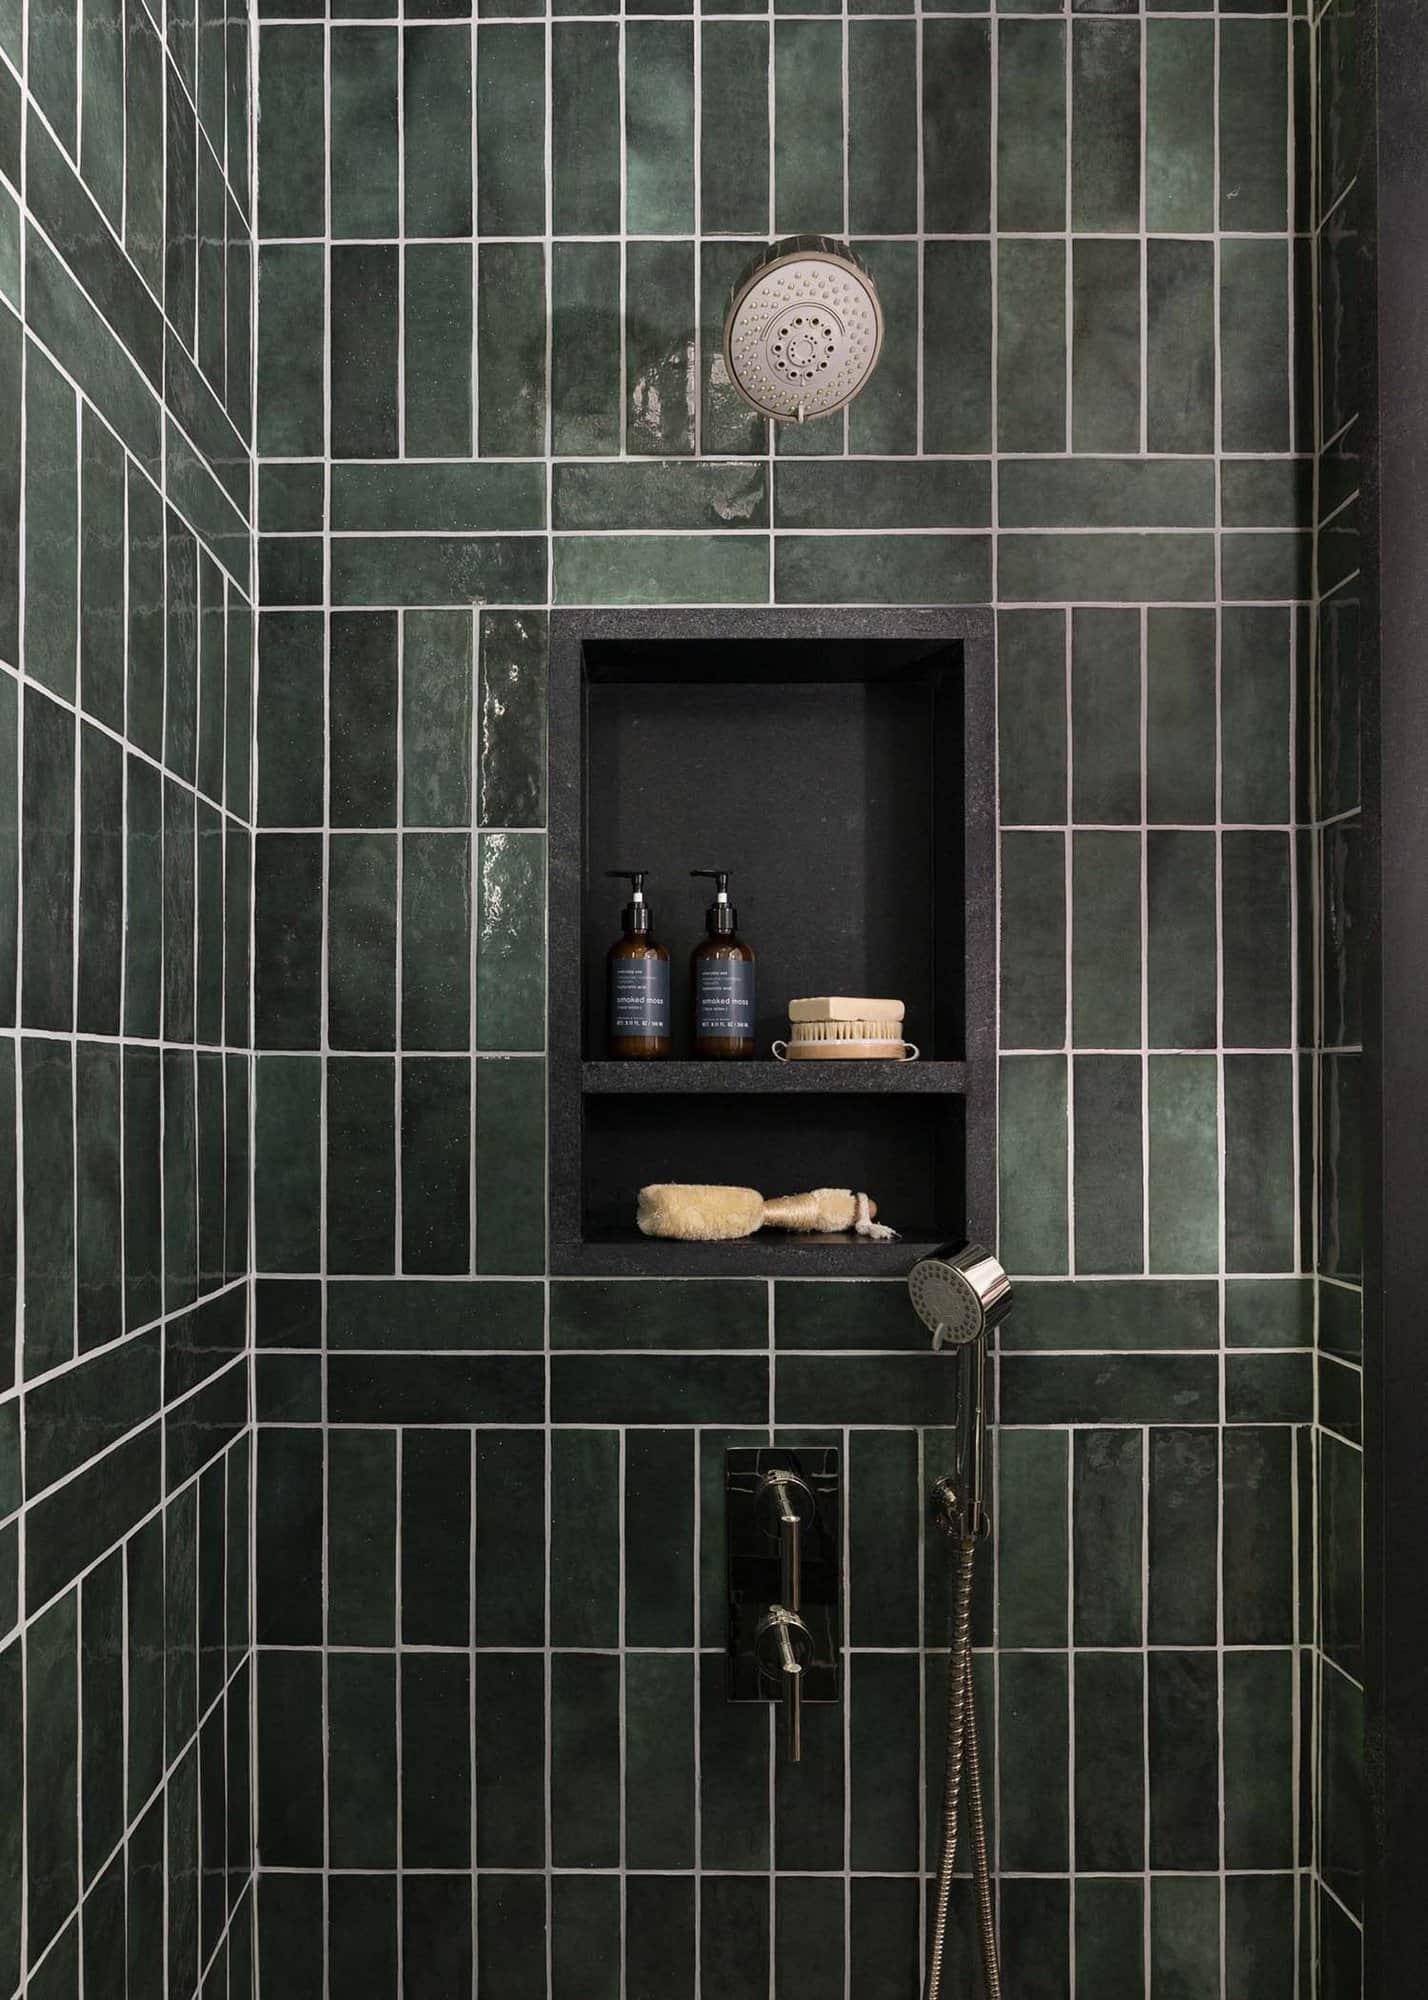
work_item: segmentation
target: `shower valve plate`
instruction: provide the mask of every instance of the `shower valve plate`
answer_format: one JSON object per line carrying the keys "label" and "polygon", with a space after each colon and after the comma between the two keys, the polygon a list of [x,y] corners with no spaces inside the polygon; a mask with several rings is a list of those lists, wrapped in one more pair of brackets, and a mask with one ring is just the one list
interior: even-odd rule
{"label": "shower valve plate", "polygon": [[735,1701],[776,1700],[779,1693],[760,1666],[756,1646],[757,1628],[771,1606],[780,1600],[780,1547],[768,1530],[769,1515],[759,1502],[760,1489],[769,1471],[793,1471],[813,1493],[816,1511],[802,1534],[800,1615],[812,1635],[812,1653],[804,1668],[803,1700],[812,1703],[836,1703],[840,1692],[841,1618],[841,1512],[839,1450],[833,1446],[741,1446],[728,1448],[724,1457],[729,1611],[728,1645],[730,1698]]}

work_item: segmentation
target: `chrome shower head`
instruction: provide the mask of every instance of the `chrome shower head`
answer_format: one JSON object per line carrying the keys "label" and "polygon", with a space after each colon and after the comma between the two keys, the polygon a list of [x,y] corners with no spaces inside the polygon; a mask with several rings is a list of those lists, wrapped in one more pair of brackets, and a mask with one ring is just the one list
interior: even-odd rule
{"label": "chrome shower head", "polygon": [[1013,1284],[998,1260],[981,1245],[969,1244],[961,1249],[949,1244],[915,1263],[907,1279],[912,1303],[922,1321],[934,1334],[934,1348],[959,1347],[977,1339],[1003,1318],[1012,1306]]}
{"label": "chrome shower head", "polygon": [[779,421],[796,421],[831,414],[846,405],[866,384],[878,362],[883,334],[882,309],[871,274],[847,243],[819,236],[798,236],[778,240],[756,258],[736,283],[724,326],[724,358],[729,378],[742,396],[761,415]]}

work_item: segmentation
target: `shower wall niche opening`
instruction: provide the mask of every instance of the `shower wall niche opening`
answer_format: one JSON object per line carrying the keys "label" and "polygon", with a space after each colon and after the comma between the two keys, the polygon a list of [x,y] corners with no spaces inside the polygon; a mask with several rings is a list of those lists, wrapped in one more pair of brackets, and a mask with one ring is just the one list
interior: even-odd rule
{"label": "shower wall niche opening", "polygon": [[[993,650],[990,616],[979,611],[568,612],[551,618],[550,998],[551,1252],[555,1272],[894,1273],[924,1246],[993,1226],[994,1138]],[[754,1238],[726,1245],[653,1242],[633,1227],[638,1187],[656,1180],[735,1182],[776,1194],[838,1184],[869,1192],[901,1240]],[[757,953],[756,1054],[751,1061],[691,1061],[688,998],[689,953],[702,934],[709,886],[690,877],[693,868],[728,869],[741,932]],[[607,870],[644,868],[656,935],[671,953],[671,1057],[622,1063],[606,1059],[606,958],[625,895]],[[900,998],[917,1060],[778,1063],[771,1044],[788,1033],[788,1001],[817,993]]]}

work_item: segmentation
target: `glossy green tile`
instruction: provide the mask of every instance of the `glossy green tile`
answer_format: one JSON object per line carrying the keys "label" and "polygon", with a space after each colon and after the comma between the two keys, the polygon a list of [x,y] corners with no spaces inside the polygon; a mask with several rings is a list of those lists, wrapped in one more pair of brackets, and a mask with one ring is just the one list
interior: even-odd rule
{"label": "glossy green tile", "polygon": [[426,536],[347,537],[331,545],[331,599],[336,606],[455,606],[487,603],[532,603],[545,599],[545,544],[535,537]]}
{"label": "glossy green tile", "polygon": [[28,1937],[32,1964],[61,1929],[79,1892],[77,1785],[78,1743],[78,1591],[69,1593],[42,1615],[26,1636],[25,1819]]}
{"label": "glossy green tile", "polygon": [[1212,1046],[1216,1038],[1216,897],[1214,836],[1197,832],[1165,831],[1147,835],[1148,947],[1148,1026],[1151,1047],[1189,1049]]}
{"label": "glossy green tile", "polygon": [[1215,389],[1216,377],[1214,255],[1210,244],[1159,238],[1146,242],[1146,447],[1152,451],[1206,452],[1215,444]]}
{"label": "glossy green tile", "polygon": [[1002,825],[1064,821],[1067,816],[1067,737],[1066,714],[1068,664],[1065,615],[1059,612],[1005,611],[998,615],[998,673],[1002,696],[999,706],[999,808]]}
{"label": "glossy green tile", "polygon": [[338,245],[331,250],[330,423],[332,456],[346,458],[393,457],[398,451],[399,253],[395,245]]}
{"label": "glossy green tile", "polygon": [[482,455],[538,455],[544,448],[547,409],[545,253],[539,244],[484,244],[480,251],[477,315],[478,440]]}
{"label": "glossy green tile", "polygon": [[1222,814],[1228,822],[1284,822],[1290,815],[1289,776],[1289,706],[1291,626],[1287,614],[1279,609],[1238,607],[1224,611],[1221,670]]}
{"label": "glossy green tile", "polygon": [[546,633],[543,615],[499,612],[481,615],[478,700],[478,761],[475,775],[479,823],[487,827],[543,824],[545,800],[545,725]]}
{"label": "glossy green tile", "polygon": [[1145,1268],[1140,1180],[1142,1168],[1142,1076],[1138,1058],[1089,1055],[1077,1057],[1073,1063],[1075,1135],[1074,1201],[1076,1266],[1079,1272],[1134,1272]]}
{"label": "glossy green tile", "polygon": [[411,244],[405,250],[403,305],[403,439],[407,456],[438,458],[469,451],[472,435],[472,256],[465,244]]}
{"label": "glossy green tile", "polygon": [[692,451],[694,442],[694,270],[691,244],[630,242],[626,250],[626,446],[631,452],[660,455]]}
{"label": "glossy green tile", "polygon": [[256,1065],[255,1136],[256,1153],[255,1250],[258,1268],[273,1271],[311,1271],[319,1268],[319,1175],[321,1065],[315,1058],[264,1055]]}
{"label": "glossy green tile", "polygon": [[[704,233],[762,233],[768,225],[770,213],[770,111],[767,85],[769,30],[766,21],[705,21],[700,30],[700,225]],[[747,262],[754,248],[739,246]]]}
{"label": "glossy green tile", "polygon": [[1068,1439],[1064,1432],[1004,1429],[999,1436],[999,1475],[1002,1485],[999,1513],[1000,1554],[998,1563],[999,1633],[1003,1646],[1065,1646],[1069,1630],[1068,1506],[1069,1502]]}
{"label": "glossy green tile", "polygon": [[544,1252],[544,1145],[545,1091],[544,1064],[534,1060],[485,1058],[476,1065],[476,1151],[477,1155],[476,1238],[477,1269],[483,1273],[521,1274],[540,1267]]}
{"label": "glossy green tile", "polygon": [[1219,40],[1218,130],[1220,181],[1220,228],[1239,231],[1281,231],[1288,225],[1288,120],[1289,110],[1287,25],[1282,19],[1232,19],[1221,25]]}
{"label": "glossy green tile", "polygon": [[1055,1652],[1027,1653],[1008,1651],[1001,1654],[998,1759],[1005,1785],[1000,1808],[1000,1847],[1007,1866],[1017,1870],[1055,1870],[1067,1867],[1069,1851],[1067,1655]]}
{"label": "glossy green tile", "polygon": [[60,140],[72,154],[76,149],[79,43],[77,0],[58,0],[31,19],[28,40],[28,84]]}
{"label": "glossy green tile", "polygon": [[562,455],[592,455],[620,449],[621,335],[619,313],[621,246],[612,242],[586,243],[565,241],[552,245],[550,390],[552,449]]}
{"label": "glossy green tile", "polygon": [[397,885],[396,836],[381,834],[344,834],[332,838],[329,849],[327,960],[327,1034],[333,1049],[391,1049],[395,1039],[395,936]]}
{"label": "glossy green tile", "polygon": [[78,470],[78,411],[73,389],[32,345],[28,352],[24,403],[27,448],[24,497],[26,528],[25,591],[26,613],[24,663],[26,673],[62,696],[73,699],[76,679],[79,475]]}
{"label": "glossy green tile", "polygon": [[471,844],[465,833],[408,833],[402,839],[402,1043],[407,1050],[450,1050],[465,1049],[470,1041]]}
{"label": "glossy green tile", "polygon": [[1142,1032],[1140,922],[1143,858],[1138,834],[1084,830],[1073,835],[1071,852],[1072,938],[1072,1041],[1078,1047],[1107,1048],[1139,1046]]}
{"label": "glossy green tile", "polygon": [[1073,1635],[1077,1646],[1132,1646],[1142,1640],[1142,1498],[1144,1471],[1141,1437],[1131,1430],[1092,1430],[1077,1432],[1073,1442]]}
{"label": "glossy green tile", "polygon": [[[922,156],[926,226],[931,230],[963,233],[987,230],[990,210],[990,24],[986,21],[930,18],[923,26],[923,89]],[[957,76],[956,96],[946,89],[946,78]]]}
{"label": "glossy green tile", "polygon": [[8,189],[0,185],[0,295],[18,310],[20,305],[22,260],[21,221],[18,202]]}
{"label": "glossy green tile", "polygon": [[1231,239],[1222,247],[1220,313],[1222,442],[1225,449],[1234,451],[1285,450],[1291,445],[1288,392],[1289,285],[1287,247],[1282,240]]}
{"label": "glossy green tile", "polygon": [[1212,823],[1216,817],[1215,730],[1215,618],[1209,610],[1151,609],[1147,618],[1146,656],[1147,678],[1146,812],[1150,822],[1182,824]]}
{"label": "glossy green tile", "polygon": [[923,283],[926,323],[933,326],[956,323],[957,338],[937,349],[937,366],[926,371],[923,390],[923,447],[930,452],[984,451],[990,444],[991,402],[991,298],[989,245],[976,242],[934,241],[924,244]]}
{"label": "glossy green tile", "polygon": [[1222,1441],[1223,1523],[1223,1625],[1226,1644],[1269,1645],[1289,1643],[1294,1633],[1294,1584],[1291,1530],[1294,1502],[1293,1435],[1286,1426],[1256,1428],[1246,1425],[1227,1428]]}
{"label": "glossy green tile", "polygon": [[1156,1992],[1191,1994],[1215,1990],[1220,1980],[1220,1887],[1214,1879],[1187,1875],[1159,1877],[1150,1882],[1150,1974]]}
{"label": "glossy green tile", "polygon": [[[997,436],[1000,449],[1007,451],[1063,451],[1066,447],[1066,319],[1061,304],[1065,297],[1066,245],[1056,242],[1002,241],[997,255]],[[1003,589],[1003,596],[1024,594]]]}
{"label": "glossy green tile", "polygon": [[1086,609],[1073,613],[1071,695],[1072,814],[1078,822],[1097,824],[1134,823],[1141,817],[1141,703],[1140,628],[1138,615],[1126,611]]}
{"label": "glossy green tile", "polygon": [[1004,1049],[1061,1047],[1067,1033],[1067,854],[1065,837],[1058,832],[1004,833],[1001,845],[1001,1041]]}
{"label": "glossy green tile", "polygon": [[1003,535],[998,543],[1002,595],[1014,601],[1076,600],[1130,602],[1152,599],[1175,601],[1211,601],[1214,593],[1214,547],[1209,535],[1127,533],[1116,536],[1093,534],[1051,536]]}
{"label": "glossy green tile", "polygon": [[1034,1275],[1068,1268],[1067,1066],[1064,1056],[1035,1056],[1004,1059],[1000,1072],[1000,1182],[1001,1246],[1014,1269]]}
{"label": "glossy green tile", "polygon": [[1214,24],[1207,20],[1150,19],[1146,28],[1146,148],[1145,195],[1147,228],[1156,232],[1203,232],[1214,226]]}
{"label": "glossy green tile", "polygon": [[399,178],[398,85],[399,52],[397,32],[391,28],[338,26],[330,32],[329,112],[331,136],[331,231],[334,237],[387,238],[397,231]]}
{"label": "glossy green tile", "polygon": [[1140,228],[1141,182],[1141,32],[1138,24],[1114,20],[1082,20],[1073,23],[1071,51],[1071,218],[1073,230],[1134,232]]}
{"label": "glossy green tile", "polygon": [[1226,1383],[1226,1413],[1229,1422],[1312,1422],[1314,1397],[1312,1359],[1306,1353],[1243,1354],[1227,1356]]}
{"label": "glossy green tile", "polygon": [[1293,1183],[1292,1071],[1287,1057],[1236,1054],[1225,1058],[1226,1260],[1230,1271],[1273,1272],[1291,1267],[1294,1253],[1294,1220],[1290,1193]]}
{"label": "glossy green tile", "polygon": [[1222,503],[1224,524],[1228,527],[1294,527],[1308,524],[1312,508],[1312,464],[1307,458],[1228,459],[1222,469]]}
{"label": "glossy green tile", "polygon": [[844,30],[839,22],[778,20],[774,26],[773,130],[774,134],[774,221],[776,233],[815,231],[842,235],[846,226],[843,193],[845,182]]}
{"label": "glossy green tile", "polygon": [[473,461],[415,464],[407,462],[343,464],[331,468],[332,525],[337,531],[454,533],[544,526],[544,479],[538,466]]}
{"label": "glossy green tile", "polygon": [[259,449],[267,453],[309,456],[322,454],[325,434],[323,356],[326,298],[326,254],[320,245],[268,245],[260,252],[258,263],[257,433]]}
{"label": "glossy green tile", "polygon": [[916,28],[912,22],[885,20],[851,22],[847,31],[849,228],[859,233],[902,232],[917,228],[917,103],[918,85]]}
{"label": "glossy green tile", "polygon": [[1286,1046],[1292,1037],[1290,943],[1291,859],[1288,836],[1279,832],[1234,831],[1223,834],[1221,845],[1221,897],[1223,952],[1223,1032],[1228,1045],[1244,1047]]}
{"label": "glossy green tile", "polygon": [[1004,231],[1065,229],[1067,219],[1067,100],[1066,27],[1061,23],[1006,19],[998,24],[997,227]]}
{"label": "glossy green tile", "polygon": [[1145,1887],[1139,1878],[1092,1877],[1077,1883],[1074,1947],[1079,1978],[1094,1982],[1096,1990],[1111,2000],[1136,2000],[1144,1991]]}
{"label": "glossy green tile", "polygon": [[482,235],[542,234],[545,226],[545,36],[542,28],[513,23],[486,24],[477,28],[477,226]]}
{"label": "glossy green tile", "polygon": [[[848,449],[861,454],[911,452],[917,449],[918,339],[918,275],[916,246],[910,243],[861,240],[858,249],[873,274],[885,312],[884,340],[875,374],[848,411]],[[786,438],[795,427],[784,425],[780,435]]]}
{"label": "glossy green tile", "polygon": [[460,1057],[427,1057],[406,1059],[401,1066],[401,1268],[414,1274],[463,1273],[470,1269],[471,1198],[470,1194],[471,1064]]}
{"label": "glossy green tile", "polygon": [[[1093,1872],[1138,1871],[1144,1855],[1145,1787],[1143,1764],[1144,1664],[1138,1656],[1114,1653],[1082,1652],[1075,1654],[1075,1846],[1077,1866]],[[1139,1972],[1139,1934],[1135,1968]],[[1078,1932],[1078,1970],[1081,1939]]]}
{"label": "glossy green tile", "polygon": [[477,1044],[484,1051],[535,1050],[544,1044],[545,841],[540,834],[486,833],[479,841],[479,898],[477,924]]}
{"label": "glossy green tile", "polygon": [[694,33],[692,23],[662,20],[629,22],[625,30],[624,87],[625,229],[632,235],[689,233],[694,225],[694,146],[695,124]]}
{"label": "glossy green tile", "polygon": [[666,537],[645,535],[606,539],[597,537],[564,537],[555,543],[555,601],[561,604],[602,603],[643,603],[764,602],[768,597],[769,553],[767,536]]}
{"label": "glossy green tile", "polygon": [[21,961],[21,1018],[27,1027],[66,1031],[73,1026],[74,988],[74,943],[76,728],[73,716],[38,691],[27,688],[23,705],[24,746],[22,779],[24,808],[20,833],[20,860],[26,910]]}
{"label": "glossy green tile", "polygon": [[1217,1083],[1214,1058],[1193,1056],[1151,1056],[1148,1069],[1150,1269],[1181,1272],[1215,1270],[1218,1260],[1218,1164]]}
{"label": "glossy green tile", "polygon": [[552,224],[556,235],[615,234],[620,230],[620,151],[621,123],[618,28],[609,22],[560,22],[551,31],[551,105],[553,149],[551,192]]}
{"label": "glossy green tile", "polygon": [[325,34],[320,26],[291,23],[264,25],[260,32],[258,83],[264,110],[259,136],[257,225],[262,236],[320,237],[326,228],[326,181],[324,80]]}
{"label": "glossy green tile", "polygon": [[[553,480],[553,519],[556,530],[753,528],[768,525],[767,470],[765,463],[713,460],[660,462],[555,466]],[[781,516],[785,479],[799,467],[780,472]],[[812,525],[793,519],[787,525]]]}
{"label": "glossy green tile", "polygon": [[1138,244],[1095,239],[1075,243],[1072,265],[1072,448],[1078,451],[1134,450],[1139,446],[1141,417],[1140,332],[1141,255]]}
{"label": "glossy green tile", "polygon": [[460,237],[472,233],[471,164],[471,34],[465,23],[409,25],[402,33],[402,66],[404,230],[411,236]]}
{"label": "glossy green tile", "polygon": [[779,536],[775,546],[775,594],[779,603],[966,603],[982,601],[989,595],[990,538],[971,534],[931,535],[907,534],[890,542],[875,536]]}
{"label": "glossy green tile", "polygon": [[1061,460],[1003,458],[999,467],[999,522],[1002,527],[1052,526],[1071,527],[1210,527],[1215,525],[1214,467],[1205,460],[1080,458]]}
{"label": "glossy green tile", "polygon": [[471,812],[471,756],[474,695],[474,628],[470,613],[455,611],[409,611],[402,622],[402,811],[407,826],[462,827],[469,823]]}
{"label": "glossy green tile", "polygon": [[1003,1331],[1002,1350],[1120,1350],[1210,1348],[1218,1346],[1218,1292],[1213,1282],[1148,1280],[1129,1285],[1120,1281],[1080,1279],[1029,1284],[1020,1295],[1017,1323]]}

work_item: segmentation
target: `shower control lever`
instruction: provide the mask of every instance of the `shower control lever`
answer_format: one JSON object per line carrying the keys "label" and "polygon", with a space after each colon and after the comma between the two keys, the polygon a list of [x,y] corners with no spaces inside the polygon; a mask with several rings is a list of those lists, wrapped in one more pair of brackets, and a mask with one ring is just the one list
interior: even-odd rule
{"label": "shower control lever", "polygon": [[840,1690],[842,1546],[838,1447],[801,1444],[796,1448],[770,1445],[730,1447],[725,1456],[725,1485],[729,1594],[729,1694],[734,1701],[779,1701],[785,1715],[786,1757],[796,1763],[802,1756],[805,1705],[837,1702]]}
{"label": "shower control lever", "polygon": [[780,1604],[772,1605],[756,1630],[756,1648],[762,1672],[779,1686],[785,1718],[788,1757],[792,1763],[802,1761],[802,1714],[804,1665],[812,1651],[812,1635],[797,1613]]}

